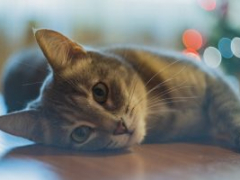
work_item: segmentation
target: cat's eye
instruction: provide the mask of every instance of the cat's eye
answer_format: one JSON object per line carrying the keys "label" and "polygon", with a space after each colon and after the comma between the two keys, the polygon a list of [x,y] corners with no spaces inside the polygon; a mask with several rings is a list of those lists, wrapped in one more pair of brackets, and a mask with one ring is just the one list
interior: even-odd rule
{"label": "cat's eye", "polygon": [[101,104],[106,102],[108,97],[108,90],[107,86],[103,83],[99,82],[101,83],[97,83],[92,89],[93,96],[95,101]]}
{"label": "cat's eye", "polygon": [[80,143],[84,143],[90,136],[93,131],[93,129],[91,127],[87,126],[81,126],[75,129],[74,130],[71,135],[71,137],[75,142]]}

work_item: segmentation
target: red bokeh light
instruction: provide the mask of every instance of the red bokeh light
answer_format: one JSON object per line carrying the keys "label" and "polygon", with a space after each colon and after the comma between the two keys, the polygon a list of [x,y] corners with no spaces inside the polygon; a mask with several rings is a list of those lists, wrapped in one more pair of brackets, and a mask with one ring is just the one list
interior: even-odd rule
{"label": "red bokeh light", "polygon": [[197,31],[193,29],[190,29],[186,30],[183,34],[182,39],[183,43],[186,47],[191,49],[198,50],[202,47],[203,43],[203,39],[201,34]]}
{"label": "red bokeh light", "polygon": [[215,9],[216,7],[216,0],[198,0],[199,5],[204,9],[208,11],[211,11]]}
{"label": "red bokeh light", "polygon": [[193,58],[197,60],[201,61],[200,55],[199,54],[196,50],[188,48],[189,49],[185,49],[183,52],[183,54],[184,54]]}

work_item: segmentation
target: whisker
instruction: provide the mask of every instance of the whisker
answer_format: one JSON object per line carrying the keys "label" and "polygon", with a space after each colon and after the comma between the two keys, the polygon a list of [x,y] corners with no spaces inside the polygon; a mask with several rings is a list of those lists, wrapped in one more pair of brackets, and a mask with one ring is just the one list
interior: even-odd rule
{"label": "whisker", "polygon": [[[159,98],[161,97],[158,96],[158,95],[157,93],[156,97],[148,99],[150,100],[148,101],[152,103],[150,104],[155,103],[159,103],[157,102],[164,100]],[[172,89],[172,90],[167,92],[164,94],[162,95],[168,94],[177,90],[186,88],[191,87],[193,86],[182,86],[184,87],[175,88],[177,89]],[[159,95],[161,96],[161,94]]]}
{"label": "whisker", "polygon": [[148,91],[146,95],[150,94],[151,92],[159,88],[159,87],[167,82],[172,80],[186,68],[186,66],[184,66],[179,72],[170,78],[160,83]]}
{"label": "whisker", "polygon": [[182,86],[188,81],[185,81],[183,82],[177,86],[175,86],[159,93],[162,93],[160,95],[162,96],[167,94],[164,93],[167,93],[171,91],[172,93],[172,90],[178,90],[178,88],[187,87],[191,87],[189,86]]}
{"label": "whisker", "polygon": [[177,91],[181,89],[190,88],[195,86],[181,86],[183,87],[179,87],[166,92],[167,93],[161,94],[159,94],[163,96],[164,95],[171,93],[175,91]]}
{"label": "whisker", "polygon": [[149,109],[148,114],[148,116],[153,116],[156,115],[154,116],[159,117],[159,114],[157,113],[170,112],[176,112],[180,110],[174,109],[166,109],[164,110],[152,110],[150,111]]}
{"label": "whisker", "polygon": [[[46,70],[40,68],[36,68],[36,66],[32,64],[24,62],[19,62],[19,64],[30,68],[32,69],[35,68],[34,70],[35,70],[41,73],[42,72],[44,72],[49,71],[47,67],[48,67],[46,64]],[[48,74],[48,73],[47,72],[47,74]]]}
{"label": "whisker", "polygon": [[177,63],[178,62],[180,61],[178,60],[175,61],[169,64],[162,69],[159,70],[161,71],[159,71],[149,79],[145,85],[147,86],[151,81],[151,80],[157,76],[159,74],[164,71],[168,68]]}
{"label": "whisker", "polygon": [[[130,93],[127,105],[126,114],[129,109],[129,105],[131,101],[133,96],[138,82],[137,75],[135,75],[133,81],[132,85],[133,83],[133,89],[131,86]],[[139,66],[137,68],[139,72],[142,68],[144,63],[144,62],[143,60],[140,65],[139,63]],[[126,56],[125,57],[126,59]]]}
{"label": "whisker", "polygon": [[128,97],[127,110],[128,110],[130,102],[131,102],[133,95],[135,91],[135,89],[137,85],[137,80],[136,75],[133,80],[133,88],[131,88],[129,98]]}
{"label": "whisker", "polygon": [[[163,96],[170,93],[178,90],[181,89],[193,87],[195,86],[189,86],[191,85],[185,86],[181,86],[187,81],[185,81],[178,86],[173,87],[166,90],[167,91],[159,92],[156,96],[155,94],[156,97],[155,98],[159,99],[161,95],[162,96]],[[151,98],[150,96],[149,98]],[[151,100],[153,100],[152,98]]]}
{"label": "whisker", "polygon": [[41,84],[45,81],[43,81],[39,82],[29,83],[22,84],[22,86],[27,86],[39,84]]}
{"label": "whisker", "polygon": [[166,105],[172,103],[183,102],[187,102],[187,100],[177,100],[179,101],[169,102],[168,102],[156,104],[149,106],[146,108],[147,110],[159,108],[167,108],[163,105]]}
{"label": "whisker", "polygon": [[[190,99],[195,99],[200,97],[198,96],[188,96],[184,97],[175,97],[169,98],[159,99],[159,101],[157,101],[157,103],[166,101],[167,100],[172,100],[185,99],[183,100]],[[169,101],[172,102],[174,101]]]}
{"label": "whisker", "polygon": [[144,98],[150,94],[150,93],[159,88],[159,87],[167,82],[172,80],[186,68],[186,66],[184,66],[179,72],[175,74],[170,78],[169,78],[162,82],[152,88],[142,97],[140,99],[136,104],[136,105],[133,106],[139,105],[138,104],[143,100],[144,100]]}
{"label": "whisker", "polygon": [[150,109],[154,107],[160,107],[161,109],[161,106],[164,107],[163,105],[165,105],[178,102],[186,102],[189,100],[185,99],[181,99],[177,100],[168,102],[164,102],[160,101],[161,102],[154,104],[152,104],[146,108],[149,109]]}

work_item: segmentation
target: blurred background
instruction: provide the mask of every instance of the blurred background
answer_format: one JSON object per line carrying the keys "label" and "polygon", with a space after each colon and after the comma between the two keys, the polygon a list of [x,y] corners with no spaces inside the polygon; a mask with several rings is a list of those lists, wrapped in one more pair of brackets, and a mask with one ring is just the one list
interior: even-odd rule
{"label": "blurred background", "polygon": [[[84,45],[100,46],[123,43],[138,44],[154,46],[160,49],[165,49],[178,51],[194,58],[192,60],[201,61],[211,68],[221,70],[228,74],[229,81],[239,89],[240,73],[240,0],[0,0],[0,77],[7,59],[13,54],[22,50],[36,45],[32,31],[32,28],[49,28],[59,31],[73,39]],[[30,161],[22,163],[10,161],[0,167],[0,176],[4,179],[14,179],[12,171],[17,169],[17,173],[26,179],[53,179],[53,175],[49,175],[47,171],[40,169],[46,165]],[[0,134],[0,153],[5,151],[5,148],[11,148],[2,131]],[[0,96],[0,115],[6,113],[1,94]],[[14,140],[14,145],[20,140]],[[23,174],[28,168],[28,173]]]}
{"label": "blurred background", "polygon": [[6,0],[8,1],[0,0],[0,67],[4,69],[4,64],[10,55],[22,49],[36,45],[35,41],[33,37],[32,28],[50,28],[61,32],[82,44],[95,46],[108,45],[119,43],[141,44],[154,46],[158,48],[162,48],[179,51],[202,61],[212,68],[217,68],[226,72],[232,81],[236,84],[240,78],[240,22],[239,18],[240,4],[240,0]]}

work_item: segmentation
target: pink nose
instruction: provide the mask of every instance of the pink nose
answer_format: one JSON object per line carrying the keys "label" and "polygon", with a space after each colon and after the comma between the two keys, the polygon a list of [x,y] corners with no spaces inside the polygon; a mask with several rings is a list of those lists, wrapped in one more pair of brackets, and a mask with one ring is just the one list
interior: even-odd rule
{"label": "pink nose", "polygon": [[115,135],[119,135],[128,133],[128,129],[127,129],[126,125],[122,119],[117,123],[117,126],[113,134]]}

